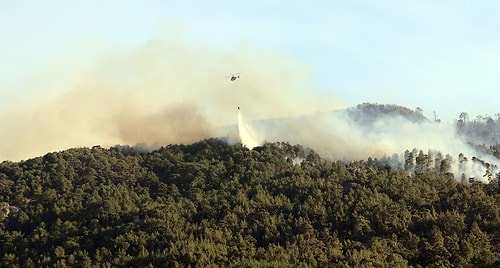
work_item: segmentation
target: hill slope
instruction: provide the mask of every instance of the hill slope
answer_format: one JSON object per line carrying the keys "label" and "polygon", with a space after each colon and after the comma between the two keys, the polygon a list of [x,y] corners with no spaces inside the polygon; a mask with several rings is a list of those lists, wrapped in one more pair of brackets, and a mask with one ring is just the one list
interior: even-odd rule
{"label": "hill slope", "polygon": [[4,162],[0,164],[0,201],[14,208],[8,214],[3,206],[0,224],[0,247],[2,267],[110,265],[124,267],[208,265],[229,266],[389,266],[492,266],[500,264],[500,189],[497,178],[489,184],[457,182],[451,174],[429,171],[415,172],[411,178],[406,171],[371,167],[360,161],[347,163],[322,159],[313,151],[285,143],[272,143],[250,150],[212,139],[189,145],[171,145],[149,153],[97,148],[72,149],[20,162]]}

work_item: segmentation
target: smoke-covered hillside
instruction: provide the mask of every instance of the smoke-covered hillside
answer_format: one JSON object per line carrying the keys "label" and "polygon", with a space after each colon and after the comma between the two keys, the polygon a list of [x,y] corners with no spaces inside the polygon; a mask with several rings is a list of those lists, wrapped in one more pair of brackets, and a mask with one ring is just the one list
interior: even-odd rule
{"label": "smoke-covered hillside", "polygon": [[[352,108],[324,112],[300,116],[257,121],[241,121],[245,128],[240,128],[240,137],[244,143],[255,144],[261,144],[266,141],[287,141],[294,144],[300,144],[314,149],[324,158],[335,160],[353,161],[371,158],[377,160],[380,165],[388,165],[392,168],[401,168],[406,167],[411,172],[417,164],[417,155],[424,154],[419,159],[427,159],[424,164],[438,169],[443,165],[442,160],[446,161],[449,172],[453,173],[457,179],[472,178],[486,182],[498,171],[499,161],[492,150],[483,150],[477,146],[480,135],[474,140],[461,134],[455,123],[450,124],[426,118],[420,109],[412,110],[402,106],[364,103]],[[247,133],[241,133],[242,129],[251,131],[252,136]]]}
{"label": "smoke-covered hillside", "polygon": [[212,266],[235,267],[324,267],[328,266],[349,267],[498,267],[500,263],[500,191],[498,178],[487,184],[455,180],[450,173],[423,169],[410,174],[402,169],[380,168],[363,161],[346,162],[325,160],[312,150],[287,143],[268,143],[250,150],[239,145],[229,145],[224,141],[210,139],[187,145],[170,145],[151,152],[140,153],[130,147],[123,146],[106,149],[100,147],[71,149],[17,162],[3,161],[0,168],[0,267],[87,267],[94,266],[115,267]]}
{"label": "smoke-covered hillside", "polygon": [[[99,144],[108,148],[116,144],[134,145],[139,143],[142,150],[149,151],[166,144],[184,144],[211,137],[223,137],[231,144],[242,143],[250,149],[268,142],[285,141],[314,149],[321,157],[331,160],[354,161],[371,159],[382,165],[387,165],[395,169],[405,167],[411,172],[417,164],[416,157],[422,152],[426,159],[426,166],[441,167],[443,159],[448,162],[449,170],[457,179],[472,178],[486,182],[496,173],[499,162],[497,156],[498,119],[471,120],[462,114],[457,122],[447,123],[427,119],[420,108],[414,110],[393,104],[377,104],[365,103],[346,109],[324,110],[325,101],[321,102],[323,109],[313,105],[315,97],[305,98],[298,97],[280,99],[279,104],[249,102],[257,98],[250,93],[257,92],[263,96],[264,89],[244,81],[214,92],[207,102],[197,98],[196,105],[165,104],[154,97],[155,105],[143,105],[124,97],[127,101],[105,111],[93,111],[89,114],[88,106],[109,107],[105,104],[99,105],[90,102],[111,101],[110,96],[105,95],[96,100],[98,86],[102,80],[93,81],[91,74],[88,78],[93,84],[92,91],[86,87],[76,89],[57,97],[40,107],[33,105],[44,112],[58,106],[57,112],[47,112],[50,123],[36,118],[46,113],[32,111],[20,115],[19,120],[9,119],[2,133],[6,135],[2,140],[5,144],[0,152],[2,159],[12,159],[7,156],[40,155],[48,151],[55,151],[67,148]],[[211,106],[221,100],[216,97],[225,95],[226,89],[244,104],[240,110],[233,106],[230,110],[228,104]],[[75,106],[66,107],[67,103],[79,103]],[[152,97],[159,89],[155,89],[150,92]],[[28,121],[23,117],[32,113]],[[285,88],[280,88],[278,92],[284,92]],[[181,95],[188,91],[180,90]],[[37,121],[31,125],[30,120]],[[320,112],[308,113],[315,110]]]}
{"label": "smoke-covered hillside", "polygon": [[474,119],[470,119],[468,114],[464,112],[460,114],[460,115],[456,123],[457,131],[460,135],[470,143],[479,148],[485,150],[491,154],[493,154],[497,157],[500,157],[499,148],[500,150],[500,114],[497,114],[495,119],[489,116],[485,116],[477,115]]}

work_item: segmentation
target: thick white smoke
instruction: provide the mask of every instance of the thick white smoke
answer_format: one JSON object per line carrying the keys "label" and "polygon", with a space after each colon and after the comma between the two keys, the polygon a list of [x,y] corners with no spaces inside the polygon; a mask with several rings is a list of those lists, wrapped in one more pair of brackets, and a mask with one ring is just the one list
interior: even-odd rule
{"label": "thick white smoke", "polygon": [[[311,115],[258,121],[253,123],[251,129],[253,137],[261,137],[260,141],[284,141],[312,148],[322,156],[328,159],[351,161],[366,160],[370,157],[379,159],[384,158],[395,168],[404,166],[404,155],[406,150],[412,151],[414,149],[421,150],[426,154],[430,153],[432,158],[439,152],[444,156],[449,155],[452,159],[450,170],[458,180],[463,175],[467,178],[473,177],[484,182],[488,182],[486,166],[477,161],[471,160],[475,157],[493,165],[500,166],[499,161],[493,157],[477,151],[457,136],[454,126],[449,124],[433,122],[429,120],[415,121],[399,115],[379,115],[375,117],[369,114],[360,114],[355,118],[346,110],[323,112]],[[468,160],[460,159],[458,155],[462,155]]]}

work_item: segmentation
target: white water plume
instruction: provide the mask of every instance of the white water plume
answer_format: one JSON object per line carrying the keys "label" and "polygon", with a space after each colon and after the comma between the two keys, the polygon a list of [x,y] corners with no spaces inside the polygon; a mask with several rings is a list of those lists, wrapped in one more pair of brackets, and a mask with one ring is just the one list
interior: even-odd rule
{"label": "white water plume", "polygon": [[238,131],[241,142],[244,146],[250,149],[252,149],[255,147],[262,145],[263,143],[259,138],[254,128],[247,122],[244,119],[240,109],[238,109]]}

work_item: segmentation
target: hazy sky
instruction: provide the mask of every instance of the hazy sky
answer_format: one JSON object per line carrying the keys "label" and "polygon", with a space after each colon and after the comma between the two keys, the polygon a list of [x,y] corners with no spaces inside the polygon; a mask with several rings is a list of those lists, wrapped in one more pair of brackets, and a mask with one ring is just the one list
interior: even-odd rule
{"label": "hazy sky", "polygon": [[40,79],[37,75],[54,63],[82,63],[102,46],[114,49],[133,48],[159,36],[167,40],[182,37],[191,47],[213,47],[227,52],[245,44],[273,53],[279,53],[291,59],[306,64],[312,78],[307,90],[332,92],[344,99],[348,105],[369,102],[400,104],[412,108],[421,107],[429,118],[434,110],[444,118],[452,120],[463,110],[471,115],[484,114],[493,115],[498,112],[500,77],[500,1],[398,1],[272,1],[77,1],[22,1],[0,1],[0,89],[5,100],[25,90],[37,91],[36,87],[26,88],[26,80]]}

